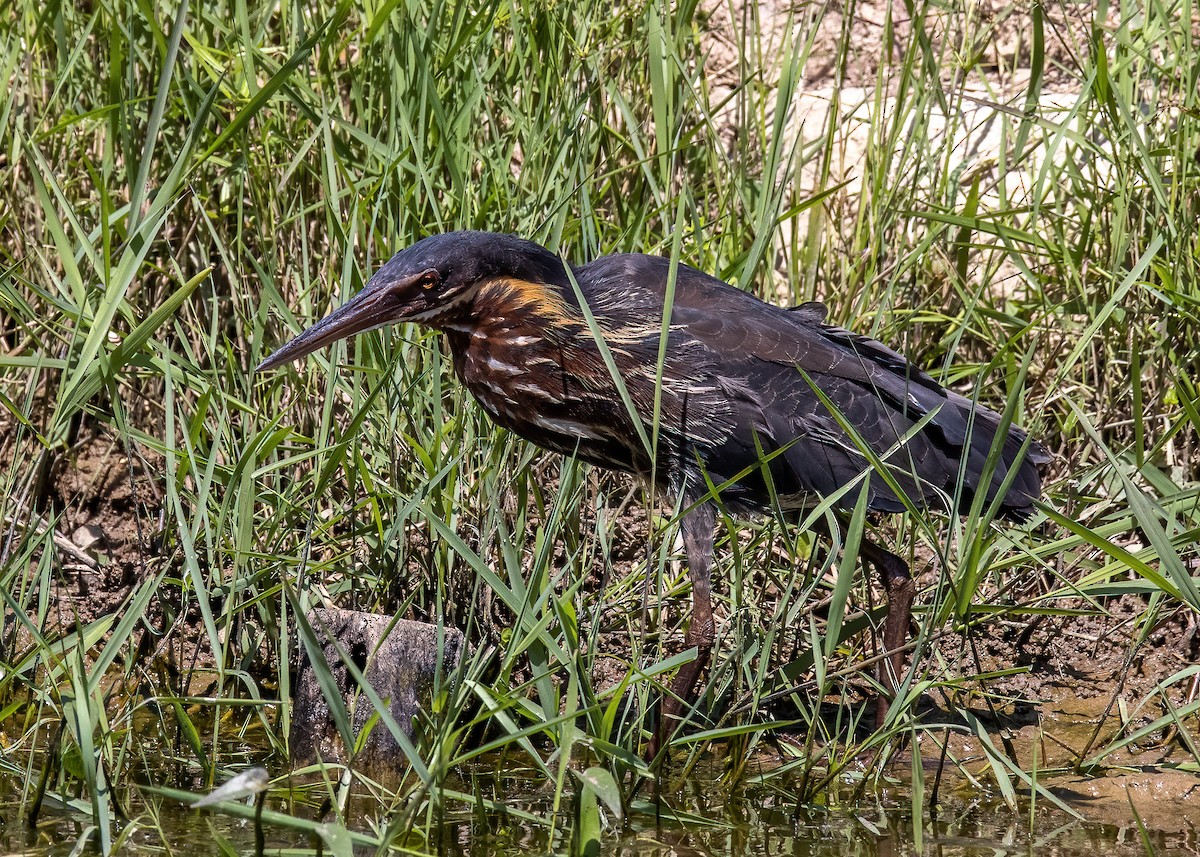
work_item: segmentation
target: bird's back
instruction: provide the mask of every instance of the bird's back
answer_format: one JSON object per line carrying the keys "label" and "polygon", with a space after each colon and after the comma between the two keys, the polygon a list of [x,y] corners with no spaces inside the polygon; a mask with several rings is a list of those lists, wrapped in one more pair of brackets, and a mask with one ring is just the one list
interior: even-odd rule
{"label": "bird's back", "polygon": [[[736,511],[764,509],[776,499],[784,507],[808,506],[871,471],[871,457],[887,462],[890,479],[874,471],[870,477],[869,506],[878,511],[903,511],[902,493],[918,506],[946,507],[945,497],[958,497],[958,511],[965,511],[991,468],[986,499],[993,500],[1013,466],[1018,467],[999,507],[1000,515],[1016,519],[1027,517],[1040,493],[1039,468],[1049,457],[1035,440],[1022,452],[1026,434],[1012,426],[999,438],[1000,415],[938,385],[931,377],[882,343],[824,323],[824,308],[817,303],[784,310],[682,264],[677,271],[659,401],[658,481],[702,495],[707,485],[736,480],[722,492],[722,500]],[[654,411],[660,332],[670,264],[665,258],[631,254],[604,257],[575,271],[579,288],[604,333],[630,397],[647,425]],[[840,504],[852,507],[859,493],[852,487]]]}

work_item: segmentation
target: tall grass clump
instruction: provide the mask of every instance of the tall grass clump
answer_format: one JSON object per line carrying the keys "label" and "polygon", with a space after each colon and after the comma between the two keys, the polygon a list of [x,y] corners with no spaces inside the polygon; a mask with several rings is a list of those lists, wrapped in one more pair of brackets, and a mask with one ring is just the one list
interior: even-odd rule
{"label": "tall grass clump", "polygon": [[[0,155],[0,587],[5,599],[0,700],[9,738],[2,769],[21,783],[23,812],[53,798],[81,817],[105,854],[135,827],[159,828],[160,799],[138,785],[204,791],[255,759],[285,771],[290,699],[308,608],[325,604],[406,616],[464,630],[471,652],[441,694],[394,788],[330,765],[310,788],[337,821],[300,821],[300,811],[265,816],[347,853],[352,843],[434,850],[447,822],[482,825],[503,812],[549,847],[589,851],[617,818],[679,809],[671,775],[649,789],[640,755],[655,700],[679,663],[689,596],[675,541],[679,511],[623,480],[539,451],[492,425],[455,381],[438,338],[411,327],[386,330],[310,357],[302,371],[261,378],[250,371],[277,345],[356,291],[392,252],[429,233],[465,227],[520,233],[579,261],[618,250],[665,253],[779,302],[827,301],[832,320],[899,346],[943,381],[1028,427],[1056,453],[1037,520],[1028,528],[997,527],[981,501],[962,519],[854,514],[850,536],[893,540],[920,573],[919,630],[885,728],[869,729],[879,599],[855,564],[783,519],[721,520],[718,544],[718,654],[689,729],[676,737],[674,775],[720,753],[721,788],[776,787],[803,804],[847,783],[863,788],[882,761],[922,731],[973,730],[1009,665],[984,664],[979,645],[1015,625],[1104,613],[1113,598],[1136,600],[1130,659],[1164,621],[1199,609],[1200,459],[1197,53],[1191,0],[1140,7],[1099,2],[1085,22],[1036,5],[1013,67],[984,68],[990,31],[968,6],[915,2],[882,20],[884,61],[863,65],[854,19],[817,5],[777,20],[753,3],[731,9],[684,4],[349,3],[37,4],[17,0],[1,38]],[[1176,731],[1191,748],[1197,704],[1174,702],[1195,674],[1183,669],[1155,692],[1169,710],[1138,728]],[[995,781],[1005,798],[1039,784],[979,728]],[[1078,768],[1096,771],[1143,731],[1089,745]],[[784,761],[765,771],[755,751],[767,745]],[[370,809],[351,812],[348,790],[373,796]],[[836,70],[814,85],[817,58]],[[530,797],[505,800],[510,780]]]}

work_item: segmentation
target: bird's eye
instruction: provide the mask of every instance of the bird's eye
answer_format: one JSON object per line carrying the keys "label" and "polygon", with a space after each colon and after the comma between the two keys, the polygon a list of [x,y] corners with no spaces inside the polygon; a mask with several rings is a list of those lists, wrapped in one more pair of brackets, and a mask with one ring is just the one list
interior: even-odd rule
{"label": "bird's eye", "polygon": [[426,291],[431,291],[439,285],[440,281],[440,277],[437,271],[433,269],[429,269],[422,273],[419,278],[419,285]]}

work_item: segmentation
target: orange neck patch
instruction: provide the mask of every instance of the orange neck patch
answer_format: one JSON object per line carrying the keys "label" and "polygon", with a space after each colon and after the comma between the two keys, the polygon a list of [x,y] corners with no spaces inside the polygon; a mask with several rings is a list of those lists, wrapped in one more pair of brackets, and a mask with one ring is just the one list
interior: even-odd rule
{"label": "orange neck patch", "polygon": [[503,315],[515,310],[523,310],[544,318],[548,324],[561,326],[581,324],[582,320],[577,310],[570,306],[556,288],[547,284],[509,278],[503,278],[485,284],[480,290],[476,299],[476,305],[490,314]]}

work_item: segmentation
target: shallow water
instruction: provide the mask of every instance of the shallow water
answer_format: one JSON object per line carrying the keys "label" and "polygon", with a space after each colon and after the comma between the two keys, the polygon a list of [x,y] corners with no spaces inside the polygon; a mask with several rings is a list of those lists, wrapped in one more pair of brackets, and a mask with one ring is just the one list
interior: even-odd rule
{"label": "shallow water", "polygon": [[[837,855],[856,857],[898,857],[902,855],[1050,855],[1054,857],[1093,857],[1097,855],[1196,854],[1200,840],[1194,831],[1170,833],[1150,832],[1145,845],[1135,825],[1120,827],[1077,821],[1058,810],[1042,807],[1015,812],[996,801],[955,797],[942,805],[935,821],[926,816],[919,829],[913,823],[911,809],[898,788],[850,806],[796,808],[786,788],[746,788],[736,798],[724,796],[712,780],[698,775],[666,800],[657,820],[650,800],[640,800],[624,829],[607,834],[601,854],[614,855]],[[164,837],[172,855],[208,855],[218,853],[221,839],[238,854],[253,854],[255,837],[253,821],[190,809],[166,799],[157,812],[141,806],[120,833],[124,844],[119,854],[163,855]],[[499,813],[485,813],[449,806],[449,817],[423,845],[410,840],[408,844],[436,854],[524,855],[568,852],[569,844],[559,832],[552,839],[546,828]],[[36,829],[29,829],[22,814],[19,784],[8,778],[0,782],[0,854],[69,855],[88,834],[85,816],[60,806],[45,807]],[[266,853],[314,853],[314,844],[306,835],[265,825]],[[510,793],[503,795],[512,805],[544,815],[548,808],[546,796]],[[312,818],[312,808],[293,805],[290,812]],[[88,842],[78,854],[99,854],[96,844]],[[670,806],[687,815],[688,821],[673,820]],[[367,832],[372,826],[364,819],[352,826]],[[285,809],[278,801],[268,801],[268,808]],[[514,781],[507,778],[502,786],[511,790]],[[375,849],[358,849],[355,853],[372,854]]]}

